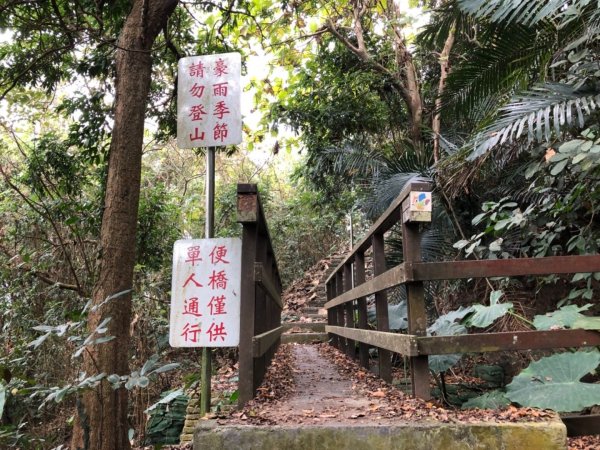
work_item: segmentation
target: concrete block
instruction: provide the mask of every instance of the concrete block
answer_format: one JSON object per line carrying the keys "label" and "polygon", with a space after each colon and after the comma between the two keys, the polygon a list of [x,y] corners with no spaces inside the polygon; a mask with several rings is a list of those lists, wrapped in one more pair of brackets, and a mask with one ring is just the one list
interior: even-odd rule
{"label": "concrete block", "polygon": [[194,433],[194,450],[386,450],[390,449],[415,450],[488,450],[492,449],[515,450],[567,450],[566,428],[559,419],[548,422],[538,423],[514,423],[436,424],[420,423],[416,424],[402,423],[395,425],[356,425],[340,424],[312,426],[217,426],[214,421],[203,422]]}

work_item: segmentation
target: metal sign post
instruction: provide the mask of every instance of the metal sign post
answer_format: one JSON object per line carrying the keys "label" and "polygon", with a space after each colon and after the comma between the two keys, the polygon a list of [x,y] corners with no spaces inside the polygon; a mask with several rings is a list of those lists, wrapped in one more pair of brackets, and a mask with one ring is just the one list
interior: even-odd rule
{"label": "metal sign post", "polygon": [[[214,237],[214,201],[215,179],[215,148],[210,146],[207,150],[206,161],[206,203],[205,238],[209,239]],[[201,361],[201,393],[200,414],[205,415],[210,412],[211,396],[212,355],[211,347],[203,347]]]}
{"label": "metal sign post", "polygon": [[[206,240],[212,239],[214,235],[215,152],[215,146],[235,145],[242,142],[241,93],[241,56],[238,52],[182,58],[178,61],[177,138],[178,146],[182,148],[207,147],[206,176],[206,211],[205,234]],[[211,343],[202,347],[201,374],[201,401],[200,408],[202,416],[210,411],[211,395],[211,353],[210,346],[218,346]],[[204,321],[198,321],[194,326],[194,343],[200,342],[202,335],[201,328],[209,326],[204,317]],[[173,319],[175,310],[180,306],[173,290],[172,296],[171,327],[177,324]],[[169,335],[176,341],[180,340],[180,336]],[[211,322],[210,327],[214,327],[217,322]],[[220,326],[222,331],[224,322],[220,322]],[[186,342],[183,346],[194,346]],[[238,303],[238,323],[239,321],[239,298]],[[176,259],[174,254],[174,271]],[[224,340],[225,336],[219,335]]]}

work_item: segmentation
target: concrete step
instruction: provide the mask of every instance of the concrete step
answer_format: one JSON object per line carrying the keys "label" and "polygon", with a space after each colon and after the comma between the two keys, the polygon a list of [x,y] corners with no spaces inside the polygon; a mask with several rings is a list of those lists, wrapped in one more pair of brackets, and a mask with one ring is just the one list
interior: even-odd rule
{"label": "concrete step", "polygon": [[306,344],[316,342],[325,342],[329,339],[328,334],[323,332],[324,333],[287,333],[281,335],[281,344],[287,344],[291,343]]}
{"label": "concrete step", "polygon": [[553,422],[531,423],[504,423],[500,424],[488,423],[403,423],[388,425],[353,425],[348,423],[305,425],[276,425],[262,426],[234,425],[221,426],[215,421],[203,421],[194,434],[194,450],[228,450],[233,449],[256,450],[322,450],[329,449],[384,450],[400,449],[425,450],[505,449],[516,450],[529,449],[566,450],[566,431],[563,424],[558,420]]}
{"label": "concrete step", "polygon": [[320,308],[317,306],[311,306],[307,307],[301,308],[302,313],[307,314],[318,314]]}
{"label": "concrete step", "polygon": [[303,316],[309,319],[316,320],[321,320],[326,321],[327,319],[327,315],[325,314],[303,314]]}
{"label": "concrete step", "polygon": [[324,332],[326,323],[321,322],[317,323],[295,322],[290,322],[282,324],[284,332],[288,332],[292,329],[296,328],[300,328],[304,332]]}

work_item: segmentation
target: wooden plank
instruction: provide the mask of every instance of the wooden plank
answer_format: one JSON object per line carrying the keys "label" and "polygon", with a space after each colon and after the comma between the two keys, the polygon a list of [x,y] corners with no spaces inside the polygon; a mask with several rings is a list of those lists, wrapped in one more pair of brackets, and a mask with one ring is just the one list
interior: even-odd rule
{"label": "wooden plank", "polygon": [[254,267],[254,279],[257,284],[268,294],[269,298],[273,300],[279,307],[281,309],[283,309],[283,304],[280,295],[273,282],[267,274],[262,263],[258,262],[255,262]]}
{"label": "wooden plank", "polygon": [[351,329],[343,327],[331,326],[328,325],[325,332],[334,334],[373,346],[383,350],[398,353],[407,356],[413,356],[418,354],[416,337],[411,335],[393,333],[391,332],[383,332],[371,330]]}
{"label": "wooden plank", "polygon": [[[328,322],[327,320],[328,325],[336,326],[338,325],[337,320],[337,312],[335,308],[327,309]],[[326,282],[327,294],[327,300],[331,300],[335,295],[335,279],[327,283]],[[336,348],[340,348],[338,340],[340,339],[337,335],[329,334],[329,339],[332,345]]]}
{"label": "wooden plank", "polygon": [[421,192],[431,191],[432,187],[431,181],[420,177],[413,177],[405,186],[401,192],[374,224],[370,228],[362,239],[354,247],[344,260],[339,264],[325,282],[329,282],[337,272],[341,270],[346,263],[353,262],[355,254],[359,252],[364,252],[371,247],[371,240],[373,235],[378,234],[383,234],[387,231],[400,220],[402,203],[409,195],[410,191],[423,191]]}
{"label": "wooden plank", "polygon": [[575,415],[561,416],[561,419],[564,423],[567,429],[567,436],[571,437],[600,434],[600,415],[596,414],[591,414],[589,415]]}
{"label": "wooden plank", "polygon": [[[364,252],[357,252],[354,263],[355,267],[355,283],[357,287],[366,282],[365,281],[365,261]],[[358,328],[365,330],[368,328],[368,321],[367,302],[365,297],[360,297],[357,299],[358,319]],[[365,368],[369,369],[369,346],[366,344],[361,342],[359,345],[359,363]]]}
{"label": "wooden plank", "polygon": [[[376,323],[377,331],[384,332],[389,332],[389,316],[387,295],[386,291],[380,291],[375,294]],[[373,272],[376,277],[386,272],[385,251],[384,238],[383,234],[376,233],[372,236],[373,260]],[[391,362],[391,353],[387,350],[381,348],[378,352],[379,376],[388,383],[392,383]]]}
{"label": "wooden plank", "polygon": [[253,357],[256,358],[263,356],[277,341],[280,337],[283,331],[283,326],[278,327],[271,330],[261,334],[253,337],[252,342],[253,353]]}
{"label": "wooden plank", "polygon": [[324,308],[328,309],[345,303],[363,297],[397,286],[405,282],[407,278],[405,270],[405,264],[403,263],[378,275],[363,284],[360,285],[349,291],[345,292],[329,301],[324,306]]}
{"label": "wooden plank", "polygon": [[[352,301],[345,303],[345,326],[349,328],[355,328],[354,317],[354,304]],[[348,291],[352,289],[352,265],[353,264],[349,263],[344,266],[343,279],[344,287],[344,291]],[[347,339],[346,352],[349,357],[354,358],[356,357],[356,345],[354,341],[350,339]]]}
{"label": "wooden plank", "polygon": [[[335,282],[336,290],[336,295],[340,295],[344,292],[343,285],[343,273],[339,271],[336,275],[336,284]],[[341,327],[345,326],[345,313],[343,305],[336,306],[337,314],[337,322]],[[340,351],[347,353],[347,340],[342,337],[338,337]]]}
{"label": "wooden plank", "polygon": [[412,263],[412,274],[415,281],[459,279],[493,277],[579,273],[586,272],[600,272],[600,255],[579,255],[575,256],[557,256],[538,258],[503,259],[493,260],[478,260],[420,263]]}
{"label": "wooden plank", "polygon": [[600,346],[600,333],[593,331],[575,329],[571,330],[557,330],[470,334],[447,336],[439,336],[417,337],[418,351],[420,355],[450,354],[457,353],[480,353],[510,350],[545,349],[580,347],[589,347]]}

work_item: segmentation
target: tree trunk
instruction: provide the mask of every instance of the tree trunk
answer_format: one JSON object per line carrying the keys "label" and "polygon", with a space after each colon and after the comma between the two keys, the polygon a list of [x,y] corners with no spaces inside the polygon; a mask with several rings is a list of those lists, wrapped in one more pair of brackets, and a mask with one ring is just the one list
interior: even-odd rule
{"label": "tree trunk", "polygon": [[[151,50],[156,37],[177,5],[177,0],[133,0],[131,10],[120,33],[116,55],[116,88],[114,122],[110,150],[104,212],[101,229],[101,256],[99,276],[94,289],[93,305],[103,305],[89,314],[88,322],[89,332],[93,332],[102,320],[111,317],[107,334],[115,337],[108,343],[88,346],[84,355],[84,366],[87,374],[129,374],[129,331],[131,311],[131,295],[135,257],[136,231],[141,172],[141,165],[145,114],[151,79],[152,65]],[[128,437],[128,396],[125,388],[114,390],[104,380],[98,387],[85,393],[78,401],[77,420],[72,443],[72,449],[109,450],[125,450],[130,448]]]}

